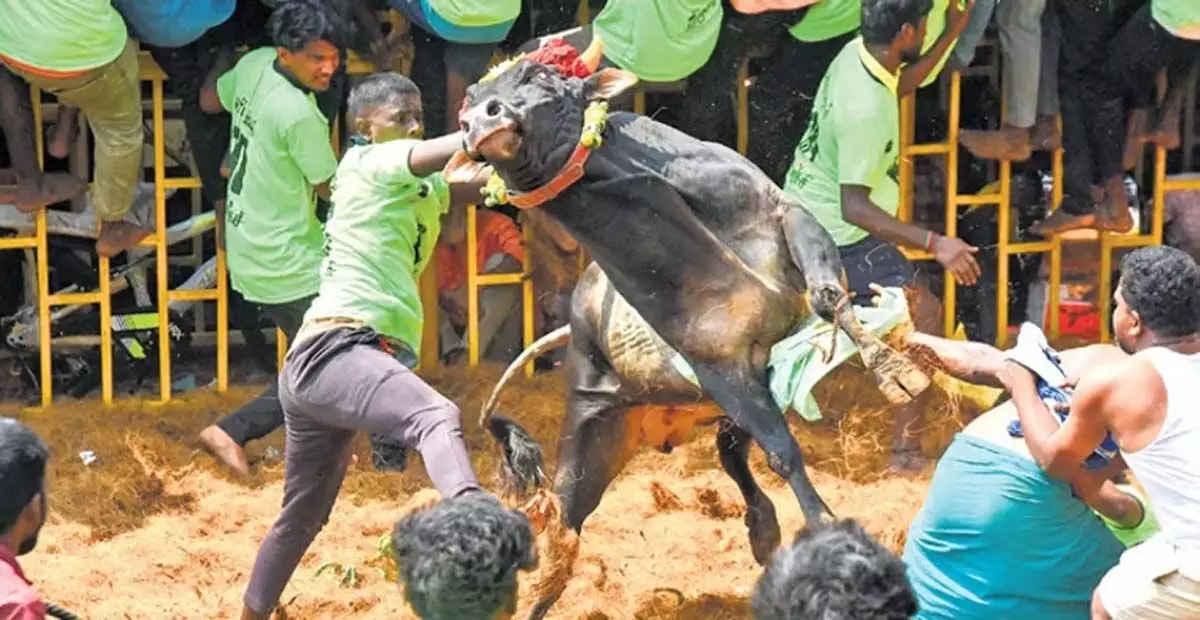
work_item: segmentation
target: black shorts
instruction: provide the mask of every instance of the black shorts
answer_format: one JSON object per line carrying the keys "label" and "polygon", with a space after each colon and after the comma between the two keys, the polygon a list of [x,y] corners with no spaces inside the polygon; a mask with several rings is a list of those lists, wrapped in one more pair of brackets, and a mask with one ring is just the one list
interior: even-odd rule
{"label": "black shorts", "polygon": [[902,253],[894,246],[877,238],[869,236],[861,241],[837,248],[847,276],[849,292],[855,305],[870,306],[873,294],[869,285],[874,284],[884,287],[908,287],[914,283],[916,273],[914,267]]}

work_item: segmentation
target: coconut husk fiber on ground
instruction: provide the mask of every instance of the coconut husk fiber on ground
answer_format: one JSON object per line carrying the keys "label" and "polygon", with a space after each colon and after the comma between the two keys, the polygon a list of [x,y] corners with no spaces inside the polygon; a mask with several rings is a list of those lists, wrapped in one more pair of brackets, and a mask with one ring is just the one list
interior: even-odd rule
{"label": "coconut husk fiber on ground", "polygon": [[[277,516],[282,496],[281,432],[250,445],[254,479],[236,482],[223,474],[193,440],[199,430],[256,395],[259,387],[238,387],[223,395],[200,391],[184,394],[165,406],[125,399],[106,409],[96,401],[57,404],[48,411],[33,414],[0,406],[0,413],[24,418],[47,439],[54,453],[49,482],[50,518],[37,550],[21,561],[46,598],[90,618],[235,618],[259,542]],[[643,449],[612,484],[579,538],[573,573],[550,617],[565,619],[747,618],[746,601],[761,570],[753,561],[742,519],[745,508],[735,485],[716,465],[714,429],[709,426],[669,455]],[[406,500],[429,484],[417,455],[404,473],[371,472],[368,444],[361,436],[355,444],[356,457],[330,520],[307,553],[281,600],[283,615],[292,618],[410,618],[397,587],[380,570],[380,538],[390,530]],[[824,411],[847,411],[842,418],[804,427],[797,419],[791,423],[805,448],[816,488],[839,516],[856,518],[889,548],[900,551],[907,526],[927,491],[927,477],[891,478],[881,475],[886,443],[879,440],[891,422],[881,411],[862,409],[878,398],[873,379],[849,367],[836,371],[817,390]],[[528,379],[518,376],[501,395],[500,411],[519,421],[542,445],[552,470],[563,411],[564,377],[556,371]],[[477,411],[502,369],[487,366],[476,369],[450,368],[421,373],[463,409],[467,443],[481,480],[492,481],[499,461],[494,444],[475,426]],[[776,505],[786,541],[804,522],[791,491],[766,467],[757,448],[751,457],[758,479]],[[85,466],[78,452],[95,451],[97,462]],[[929,439],[930,454],[940,450],[941,439]],[[933,430],[950,434],[948,422]],[[358,579],[345,579],[350,566]]]}

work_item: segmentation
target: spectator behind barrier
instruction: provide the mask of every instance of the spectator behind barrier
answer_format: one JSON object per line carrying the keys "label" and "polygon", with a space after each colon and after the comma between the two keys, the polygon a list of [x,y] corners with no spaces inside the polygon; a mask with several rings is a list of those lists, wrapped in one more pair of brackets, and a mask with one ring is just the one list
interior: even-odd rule
{"label": "spectator behind barrier", "polygon": [[95,139],[95,180],[91,194],[91,203],[100,220],[96,249],[99,254],[110,257],[129,249],[153,231],[127,219],[142,166],[143,134],[140,79],[136,48],[128,36],[122,19],[109,1],[53,0],[15,0],[4,3],[0,29],[0,61],[14,74],[30,84],[57,96],[61,102],[79,107],[88,119]]}
{"label": "spectator behind barrier", "polygon": [[45,476],[49,453],[48,447],[29,427],[12,418],[0,418],[0,618],[7,620],[30,620],[43,618],[46,612],[43,603],[22,571],[16,557],[30,552],[36,547],[38,536],[48,515],[45,488]]}
{"label": "spectator behind barrier", "polygon": [[[460,358],[466,343],[460,335],[467,326],[467,283],[466,220],[464,208],[455,208],[442,217],[443,231],[434,251],[440,303],[442,310],[441,337],[445,358],[449,364]],[[514,359],[521,351],[521,316],[520,309],[521,288],[511,285],[482,287],[479,294],[479,355],[490,360],[506,363]],[[524,255],[524,241],[518,228],[511,218],[489,209],[478,209],[476,216],[476,267],[481,274],[520,272]]]}
{"label": "spectator behind barrier", "polygon": [[395,525],[393,542],[405,597],[418,616],[425,620],[493,620],[510,618],[515,613],[519,571],[534,569],[537,563],[530,523],[524,513],[504,508],[495,497],[481,493],[472,493],[441,501],[430,508],[404,517]]}
{"label": "spectator behind barrier", "polygon": [[858,523],[852,520],[844,520],[832,525],[803,529],[797,535],[791,547],[777,552],[757,583],[751,605],[756,620],[901,620],[911,618],[917,611],[917,602],[905,573],[905,565],[901,560],[868,535]]}
{"label": "spectator behind barrier", "polygon": [[521,11],[521,0],[388,0],[388,4],[407,18],[413,26],[414,60],[412,78],[422,92],[428,134],[434,137],[456,131],[458,126],[457,111],[466,93],[466,88],[484,75],[499,43],[505,39]]}

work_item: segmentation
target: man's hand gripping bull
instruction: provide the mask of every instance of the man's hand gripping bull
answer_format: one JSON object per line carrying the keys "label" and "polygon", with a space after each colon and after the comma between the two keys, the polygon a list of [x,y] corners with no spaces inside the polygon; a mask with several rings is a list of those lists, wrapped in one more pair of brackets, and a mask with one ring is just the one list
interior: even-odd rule
{"label": "man's hand gripping bull", "polygon": [[[773,506],[754,480],[747,463],[749,438],[761,445],[774,472],[787,480],[810,523],[833,517],[809,480],[799,448],[766,384],[770,347],[795,331],[810,311],[847,332],[890,401],[903,404],[927,388],[930,380],[909,361],[862,327],[845,301],[844,275],[832,238],[802,206],[788,199],[761,171],[728,147],[700,141],[648,118],[623,112],[608,113],[597,140],[587,139],[587,111],[633,87],[637,78],[622,70],[604,69],[585,78],[565,78],[551,68],[525,58],[505,67],[470,89],[460,119],[465,149],[446,166],[447,179],[474,174],[486,161],[498,174],[492,192],[520,208],[541,208],[585,247],[595,262],[582,277],[573,297],[567,365],[571,390],[560,443],[555,489],[563,501],[565,521],[577,531],[640,443],[650,443],[646,408],[689,408],[708,397],[723,411],[717,439],[722,467],[737,483],[748,506],[747,523],[755,558],[764,563],[781,540]],[[507,462],[522,483],[540,482],[540,457],[529,452],[537,445],[512,421],[492,417],[486,425],[506,451]],[[676,351],[687,360],[703,389],[699,392],[666,361]]]}

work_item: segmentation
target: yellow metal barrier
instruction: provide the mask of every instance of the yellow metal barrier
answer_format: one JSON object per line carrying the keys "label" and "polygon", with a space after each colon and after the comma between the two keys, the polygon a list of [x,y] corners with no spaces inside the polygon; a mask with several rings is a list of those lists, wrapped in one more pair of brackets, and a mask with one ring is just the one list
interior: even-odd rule
{"label": "yellow metal barrier", "polygon": [[1112,314],[1113,262],[1114,250],[1162,245],[1165,218],[1165,206],[1166,194],[1177,191],[1200,190],[1200,174],[1186,173],[1168,176],[1166,172],[1166,149],[1158,145],[1155,150],[1153,204],[1152,208],[1150,232],[1146,234],[1122,234],[1100,233],[1100,271],[1099,275],[1100,317],[1101,342],[1109,342],[1111,338],[1111,325],[1108,318]]}
{"label": "yellow metal barrier", "polygon": [[[47,219],[44,207],[37,210],[34,216],[35,226],[34,234],[0,239],[0,250],[22,249],[29,255],[31,249],[34,258],[37,287],[36,299],[38,315],[40,363],[41,403],[44,408],[50,406],[53,399],[51,356],[50,329],[50,305],[47,232]],[[41,129],[42,125],[42,109],[40,103],[40,91],[32,86],[30,93],[34,123],[36,143],[36,155],[39,167],[43,165],[44,133]]]}
{"label": "yellow metal barrier", "polygon": [[[479,272],[480,266],[477,260],[477,205],[469,205],[467,208],[466,233],[468,313],[467,325],[468,367],[475,367],[479,364],[480,353],[478,344],[479,336],[479,294],[481,288],[492,286],[521,285],[522,289],[522,340],[524,348],[528,348],[534,341],[534,298],[530,259],[528,253],[524,254],[521,273],[484,274]],[[525,366],[526,376],[532,376],[534,367],[532,360]],[[430,314],[426,312],[426,325],[430,323]],[[527,228],[524,233],[526,241],[530,238]],[[428,271],[436,269],[431,261]]]}
{"label": "yellow metal barrier", "polygon": [[[1050,253],[1049,319],[1048,332],[1051,338],[1057,337],[1059,328],[1058,309],[1060,299],[1061,241],[1058,237],[1045,241],[1017,242],[1011,241],[1011,161],[999,162],[999,188],[997,192],[961,196],[958,189],[958,141],[961,116],[961,75],[951,71],[943,78],[949,82],[947,139],[941,143],[915,144],[915,94],[904,97],[900,104],[900,203],[897,216],[903,221],[911,223],[913,204],[914,156],[943,156],[945,169],[945,236],[957,237],[958,207],[990,205],[998,208],[998,221],[996,291],[996,344],[1003,346],[1008,338],[1009,272],[1009,257],[1016,255],[1034,253]],[[945,336],[950,337],[956,332],[956,282],[950,272],[946,270],[944,277],[943,310]],[[1053,173],[1054,179],[1053,205],[1056,209],[1062,197],[1062,148],[1054,153]],[[910,260],[932,260],[933,256],[929,252],[901,249]]]}
{"label": "yellow metal barrier", "polygon": [[[228,299],[225,252],[218,246],[216,266],[216,288],[208,290],[173,291],[168,287],[169,258],[166,231],[167,227],[166,196],[167,189],[187,189],[198,191],[202,185],[196,177],[167,178],[165,167],[165,100],[163,86],[167,77],[146,52],[140,52],[139,57],[141,79],[151,83],[155,209],[155,232],[142,241],[140,245],[154,248],[156,253],[156,303],[157,307],[160,381],[160,403],[167,403],[172,397],[171,364],[171,346],[168,305],[172,301],[216,302],[217,308],[216,326],[217,342],[217,390],[224,393],[228,386]],[[102,315],[102,338],[111,336],[108,317]],[[111,353],[111,342],[102,342],[102,350]],[[111,383],[111,370],[104,371],[105,381]],[[107,273],[107,265],[102,263],[102,273]],[[106,292],[108,284],[101,284]]]}

